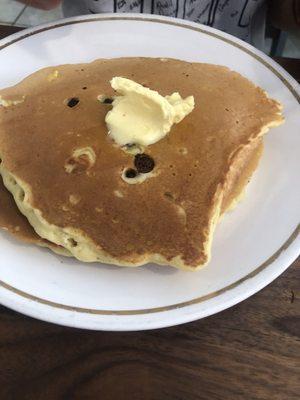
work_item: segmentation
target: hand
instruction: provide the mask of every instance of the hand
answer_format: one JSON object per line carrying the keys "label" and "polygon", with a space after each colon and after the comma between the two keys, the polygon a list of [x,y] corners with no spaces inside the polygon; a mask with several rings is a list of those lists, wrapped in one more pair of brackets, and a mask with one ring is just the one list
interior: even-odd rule
{"label": "hand", "polygon": [[34,7],[45,10],[50,10],[58,6],[61,2],[61,0],[17,0],[20,2],[28,5]]}

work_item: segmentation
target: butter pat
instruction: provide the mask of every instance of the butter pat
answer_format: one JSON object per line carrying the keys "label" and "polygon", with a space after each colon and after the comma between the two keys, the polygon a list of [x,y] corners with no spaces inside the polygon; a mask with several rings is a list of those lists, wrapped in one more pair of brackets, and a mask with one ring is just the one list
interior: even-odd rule
{"label": "butter pat", "polygon": [[158,92],[145,87],[129,79],[118,77],[114,77],[110,82],[113,89],[120,95],[116,96],[112,104],[113,108],[107,114],[105,120],[107,124],[110,135],[117,144],[121,146],[132,143],[144,146],[150,145],[162,139],[170,131],[173,124],[178,123],[194,109],[194,97],[190,96],[184,99],[177,92],[165,97],[161,96]]}

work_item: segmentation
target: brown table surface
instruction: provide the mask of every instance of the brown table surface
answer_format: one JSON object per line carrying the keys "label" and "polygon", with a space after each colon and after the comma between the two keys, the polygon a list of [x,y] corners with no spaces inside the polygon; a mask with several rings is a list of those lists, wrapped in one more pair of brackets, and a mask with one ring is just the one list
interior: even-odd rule
{"label": "brown table surface", "polygon": [[[199,321],[175,327],[155,331],[123,333],[96,332],[62,327],[32,319],[0,306],[0,399],[43,400],[47,399],[156,400],[237,400],[293,400],[299,399],[300,387],[300,309],[300,258],[288,270],[266,288],[245,301],[221,313]],[[299,79],[299,60],[278,60]],[[12,33],[15,28],[0,26],[0,37]]]}

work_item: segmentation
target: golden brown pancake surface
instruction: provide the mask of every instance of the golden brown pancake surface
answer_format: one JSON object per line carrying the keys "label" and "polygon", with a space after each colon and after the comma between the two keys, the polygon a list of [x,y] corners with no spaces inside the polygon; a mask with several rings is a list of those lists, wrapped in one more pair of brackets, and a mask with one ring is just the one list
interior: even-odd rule
{"label": "golden brown pancake surface", "polygon": [[33,228],[29,223],[27,219],[19,210],[14,201],[13,197],[10,192],[6,189],[3,183],[2,177],[0,177],[0,228],[6,231],[8,231],[20,240],[21,240],[27,243],[36,244],[42,247],[47,247],[51,249],[55,252],[59,254],[69,256],[68,252],[63,248],[42,238],[35,232]]}
{"label": "golden brown pancake surface", "polygon": [[[70,255],[62,251],[57,245],[39,237],[24,215],[20,212],[14,200],[12,195],[6,188],[3,183],[2,177],[0,177],[0,228],[11,233],[19,239],[28,243],[36,244],[43,247],[48,247],[59,254]],[[226,180],[221,212],[224,213],[236,203],[256,168],[262,153],[262,144],[260,139],[259,143],[253,142],[241,152]]]}
{"label": "golden brown pancake surface", "polygon": [[36,234],[24,215],[19,211],[14,201],[12,196],[3,184],[2,178],[0,176],[0,226],[1,228],[10,232],[19,237],[23,240],[30,243],[35,243],[43,240]]}
{"label": "golden brown pancake surface", "polygon": [[[238,74],[224,67],[206,64],[194,64],[174,60],[162,61],[158,59],[129,58],[125,59],[99,60],[91,64],[69,65],[45,69],[33,74],[15,87],[0,91],[3,98],[19,98],[25,96],[24,103],[0,109],[0,153],[2,160],[2,168],[11,174],[28,189],[25,200],[33,210],[39,210],[43,219],[51,226],[73,230],[76,235],[76,241],[61,243],[78,257],[78,233],[98,250],[100,262],[102,253],[121,264],[141,264],[155,259],[154,254],[175,265],[174,259],[179,257],[185,267],[196,267],[206,263],[209,256],[209,246],[214,225],[220,213],[226,177],[235,158],[244,147],[263,133],[263,128],[281,123],[280,108],[277,102],[268,98],[263,91]],[[155,161],[154,176],[139,184],[129,185],[120,177],[125,168],[132,168],[134,164],[133,156],[129,155],[113,144],[108,135],[104,119],[110,106],[99,103],[96,96],[103,94],[109,97],[114,95],[109,83],[112,76],[122,76],[132,79],[166,95],[178,91],[182,96],[195,95],[195,110],[179,124],[174,126],[168,136],[144,150]],[[78,161],[71,158],[75,150],[90,148],[96,156],[92,163],[84,157]],[[67,105],[69,99],[80,99],[73,108]],[[75,166],[71,173],[65,166],[70,164]],[[50,79],[54,71],[58,71],[57,78]]]}

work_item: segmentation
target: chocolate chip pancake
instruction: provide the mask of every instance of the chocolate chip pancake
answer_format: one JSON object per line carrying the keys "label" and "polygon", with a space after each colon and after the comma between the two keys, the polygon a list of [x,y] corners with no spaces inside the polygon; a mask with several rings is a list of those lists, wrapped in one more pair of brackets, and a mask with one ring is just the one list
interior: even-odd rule
{"label": "chocolate chip pancake", "polygon": [[[20,212],[11,193],[6,188],[3,183],[2,177],[0,177],[0,226],[3,230],[8,231],[19,239],[28,243],[35,244],[52,249],[55,252],[67,256],[71,255],[66,249],[39,237],[24,215]],[[229,209],[233,208],[239,199],[257,166],[262,153],[262,141],[259,139],[257,143],[254,141],[244,148],[240,153],[231,169],[231,173],[229,173],[226,182],[226,186],[224,189],[224,197],[221,212],[222,214]]]}
{"label": "chocolate chip pancake", "polygon": [[[2,160],[0,170],[6,186],[13,194],[19,208],[40,236],[67,249],[80,260],[106,262],[120,265],[137,266],[151,261],[183,268],[196,269],[209,261],[213,230],[222,210],[226,209],[238,195],[239,191],[226,200],[226,191],[233,193],[229,180],[236,182],[233,186],[238,187],[240,173],[233,173],[242,154],[271,127],[283,122],[280,105],[242,76],[221,66],[185,62],[181,61],[139,58],[125,59],[99,60],[89,64],[59,66],[38,71],[14,87],[2,90],[0,94],[4,100],[24,99],[24,101],[0,109],[0,153]],[[108,82],[114,76],[123,76],[156,90],[163,95],[179,91],[184,97],[193,94],[196,108],[163,139],[145,149],[144,153],[154,161],[150,178],[130,184],[121,177],[129,170],[136,170],[136,156],[115,145],[108,135],[104,120],[110,105],[97,101],[100,94],[109,100],[114,94]]]}

